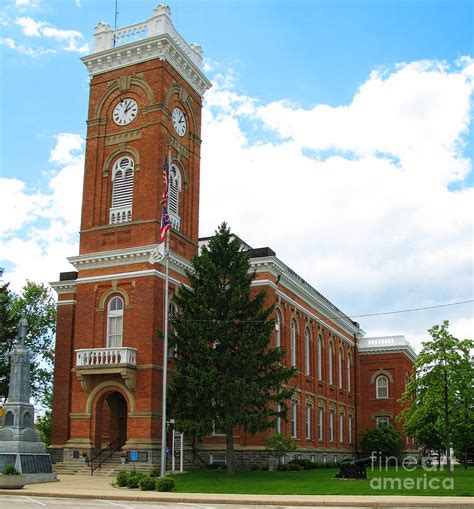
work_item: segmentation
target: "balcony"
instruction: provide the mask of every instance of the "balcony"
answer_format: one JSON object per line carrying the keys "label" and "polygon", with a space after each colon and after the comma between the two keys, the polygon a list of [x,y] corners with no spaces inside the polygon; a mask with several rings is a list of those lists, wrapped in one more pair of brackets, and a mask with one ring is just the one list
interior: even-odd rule
{"label": "balcony", "polygon": [[117,224],[132,221],[132,209],[131,205],[126,207],[115,207],[110,209],[109,222],[111,224]]}
{"label": "balcony", "polygon": [[113,374],[120,374],[126,385],[131,391],[135,391],[136,381],[137,357],[137,349],[126,347],[114,348],[82,349],[76,350],[76,375],[80,381],[83,388],[86,392],[90,392],[91,388],[92,378],[98,376],[103,377]]}

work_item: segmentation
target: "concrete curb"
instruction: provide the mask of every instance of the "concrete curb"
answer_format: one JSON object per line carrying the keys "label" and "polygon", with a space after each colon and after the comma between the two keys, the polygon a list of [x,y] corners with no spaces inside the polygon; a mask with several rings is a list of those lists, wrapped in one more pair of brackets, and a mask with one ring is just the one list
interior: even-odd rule
{"label": "concrete curb", "polygon": [[86,493],[81,490],[74,492],[62,493],[58,490],[44,491],[37,491],[33,489],[9,490],[0,490],[0,495],[23,495],[40,497],[63,498],[73,498],[107,500],[143,502],[164,502],[204,504],[255,505],[284,505],[314,507],[341,507],[392,508],[437,508],[448,507],[452,509],[474,509],[474,497],[387,496],[353,496],[281,495],[244,495],[185,493],[154,493],[141,491],[124,493],[112,493],[117,489],[112,488],[109,493],[95,494]]}

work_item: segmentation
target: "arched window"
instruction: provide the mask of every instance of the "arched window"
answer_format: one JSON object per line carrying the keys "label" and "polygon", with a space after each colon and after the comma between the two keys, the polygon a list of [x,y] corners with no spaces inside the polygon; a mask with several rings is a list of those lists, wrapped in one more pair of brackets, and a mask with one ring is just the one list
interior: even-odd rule
{"label": "arched window", "polygon": [[389,395],[388,380],[387,376],[383,375],[379,375],[376,380],[376,398],[379,399],[387,399]]}
{"label": "arched window", "polygon": [[321,405],[319,408],[318,417],[318,440],[322,441],[323,439],[324,425],[324,409]]}
{"label": "arched window", "polygon": [[341,346],[340,345],[338,352],[339,352],[338,359],[338,378],[339,388],[342,389],[343,387],[343,350]]}
{"label": "arched window", "polygon": [[280,347],[281,345],[281,323],[282,325],[281,315],[279,311],[277,309],[275,319],[275,330],[276,332],[275,337],[276,347]]}
{"label": "arched window", "polygon": [[291,366],[296,366],[296,324],[294,320],[291,320],[290,325],[290,358]]}
{"label": "arched window", "polygon": [[13,412],[9,411],[7,411],[4,418],[4,425],[5,427],[14,425],[14,416]]}
{"label": "arched window", "polygon": [[351,390],[351,357],[350,353],[347,353],[347,391],[350,392]]}
{"label": "arched window", "polygon": [[318,367],[317,365],[318,375],[318,380],[322,382],[322,340],[321,336],[318,336],[318,342],[317,349],[318,347],[317,359]]}
{"label": "arched window", "polygon": [[333,351],[333,346],[331,342],[329,344],[328,354],[329,374],[329,384],[333,384],[333,356],[334,358]]}
{"label": "arched window", "polygon": [[113,348],[122,346],[123,332],[123,316],[124,304],[122,298],[118,297],[114,297],[109,301],[108,308],[108,316],[107,339],[107,347]]}
{"label": "arched window", "polygon": [[[281,433],[282,432],[282,428],[281,423],[282,419],[280,415],[277,415],[276,420],[276,429],[277,433]],[[277,412],[281,412],[281,405],[279,402],[277,405]]]}
{"label": "arched window", "polygon": [[292,402],[291,417],[291,434],[292,438],[296,438],[297,436],[297,401],[293,400]]}
{"label": "arched window", "polygon": [[175,230],[179,230],[180,226],[179,207],[179,195],[181,191],[181,176],[178,166],[172,163],[169,173],[169,190],[168,207],[168,211],[172,225]]}
{"label": "arched window", "polygon": [[110,224],[127,222],[132,220],[133,189],[134,171],[134,160],[129,156],[125,156],[118,159],[115,163],[112,170],[112,196],[110,214]]}
{"label": "arched window", "polygon": [[28,428],[34,427],[33,426],[32,417],[30,413],[29,412],[25,412],[25,413],[23,416],[23,427]]}
{"label": "arched window", "polygon": [[310,332],[308,328],[306,328],[305,331],[305,373],[308,377],[311,373],[310,368]]}
{"label": "arched window", "polygon": [[311,416],[312,408],[310,404],[307,404],[306,407],[306,423],[305,421],[306,429],[306,439],[310,440],[311,438]]}
{"label": "arched window", "polygon": [[329,439],[332,443],[334,440],[334,420],[335,414],[334,410],[331,410],[329,416]]}

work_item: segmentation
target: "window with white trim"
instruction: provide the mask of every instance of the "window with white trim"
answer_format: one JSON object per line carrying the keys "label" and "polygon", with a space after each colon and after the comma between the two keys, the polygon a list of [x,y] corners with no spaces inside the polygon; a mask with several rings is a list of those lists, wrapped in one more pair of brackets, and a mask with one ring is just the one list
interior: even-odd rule
{"label": "window with white trim", "polygon": [[108,302],[107,327],[107,347],[112,348],[121,347],[123,338],[123,319],[124,303],[122,298],[115,296]]}
{"label": "window with white trim", "polygon": [[344,441],[344,414],[341,413],[339,417],[339,439],[340,443],[343,443]]}
{"label": "window with white trim", "polygon": [[350,392],[351,390],[351,356],[349,352],[347,354],[347,391]]}
{"label": "window with white trim", "polygon": [[323,440],[324,422],[324,409],[323,407],[319,407],[318,426],[318,440],[322,441]]}
{"label": "window with white trim", "polygon": [[292,402],[291,417],[291,434],[292,438],[296,438],[297,436],[297,403],[294,399]]}
{"label": "window with white trim", "polygon": [[350,414],[348,417],[348,441],[350,445],[352,442],[352,417]]}
{"label": "window with white trim", "polygon": [[311,373],[310,368],[310,332],[308,328],[306,328],[305,331],[305,373],[308,377]]}
{"label": "window with white trim", "polygon": [[342,347],[339,347],[338,364],[338,376],[339,388],[342,389],[343,387],[343,351]]}
{"label": "window with white trim", "polygon": [[389,426],[390,424],[390,418],[387,416],[379,416],[377,417],[376,418],[376,423],[377,427],[384,425]]}
{"label": "window with white trim", "polygon": [[280,347],[281,345],[281,326],[282,322],[280,313],[277,309],[275,319],[275,339],[276,347]]}
{"label": "window with white trim", "polygon": [[318,373],[318,380],[322,382],[322,368],[323,370],[322,363],[322,340],[321,336],[318,336],[318,353],[317,357],[318,367],[317,365]]}
{"label": "window with white trim", "polygon": [[290,323],[290,358],[291,366],[296,366],[296,324],[294,320],[292,319]]}
{"label": "window with white trim", "polygon": [[306,423],[305,421],[306,427],[306,439],[310,440],[311,438],[311,415],[312,409],[311,405],[307,404],[306,407]]}
{"label": "window with white trim", "polygon": [[168,211],[172,225],[175,230],[179,230],[180,225],[179,206],[179,197],[181,190],[181,174],[177,165],[172,163],[169,172],[169,188],[168,207]]}
{"label": "window with white trim", "polygon": [[329,344],[328,358],[329,370],[329,384],[333,384],[333,356],[334,358],[333,351],[333,346],[331,342]]}
{"label": "window with white trim", "polygon": [[376,398],[379,399],[387,399],[389,396],[389,384],[388,377],[385,375],[379,375],[376,379]]}
{"label": "window with white trim", "polygon": [[[281,423],[282,419],[280,415],[279,414],[276,418],[276,429],[277,433],[281,433],[282,432],[282,428]],[[281,412],[281,405],[279,402],[277,405],[277,412]]]}
{"label": "window with white trim", "polygon": [[329,439],[332,443],[334,440],[334,419],[335,413],[332,409],[330,412],[329,419]]}
{"label": "window with white trim", "polygon": [[134,160],[129,156],[122,156],[115,163],[112,170],[112,196],[109,221],[112,224],[127,222],[132,220],[133,191],[134,177]]}

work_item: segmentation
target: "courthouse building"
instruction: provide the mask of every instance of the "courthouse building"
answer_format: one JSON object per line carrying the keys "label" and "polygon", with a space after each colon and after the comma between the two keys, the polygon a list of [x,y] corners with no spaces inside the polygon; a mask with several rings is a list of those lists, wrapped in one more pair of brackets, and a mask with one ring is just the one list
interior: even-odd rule
{"label": "courthouse building", "polygon": [[[143,462],[159,464],[161,432],[163,344],[157,331],[163,330],[165,268],[151,256],[160,241],[160,230],[163,162],[170,151],[169,211],[172,224],[170,232],[170,295],[186,280],[185,271],[198,251],[202,99],[210,84],[203,72],[201,46],[187,43],[173,27],[169,7],[160,3],[145,22],[115,30],[102,21],[95,29],[93,53],[81,58],[91,75],[79,255],[68,258],[77,271],[60,274],[59,281],[51,284],[58,293],[58,309],[51,451],[56,461],[75,461],[83,451],[91,455],[107,444],[118,450],[136,450]],[[357,453],[359,433],[384,421],[400,429],[395,417],[416,354],[403,336],[367,338],[361,327],[288,267],[270,247],[244,245],[256,273],[255,290],[266,289],[267,304],[276,303],[273,342],[286,350],[285,362],[298,368],[291,382],[297,389],[289,406],[288,419],[277,423],[278,430],[294,438],[300,455],[319,461],[334,461]],[[187,464],[198,456],[201,462],[225,461],[225,438],[216,432],[199,444],[186,443],[185,456]],[[264,440],[272,431],[252,436],[236,428],[235,445],[237,460],[245,463],[265,455]],[[405,436],[406,449],[415,447]]]}

